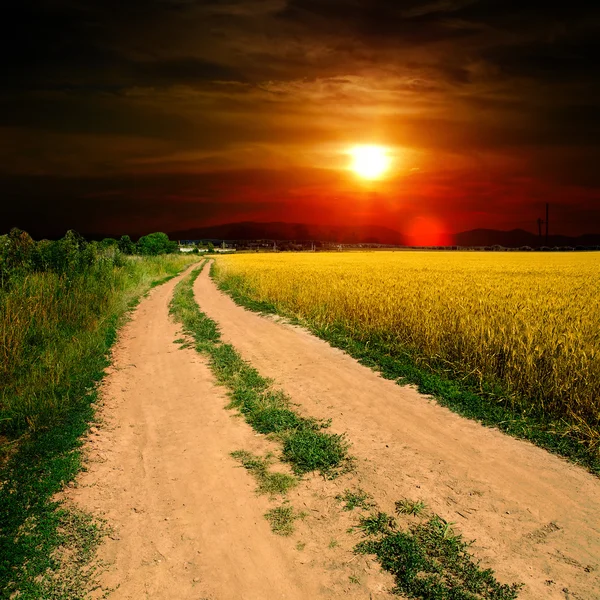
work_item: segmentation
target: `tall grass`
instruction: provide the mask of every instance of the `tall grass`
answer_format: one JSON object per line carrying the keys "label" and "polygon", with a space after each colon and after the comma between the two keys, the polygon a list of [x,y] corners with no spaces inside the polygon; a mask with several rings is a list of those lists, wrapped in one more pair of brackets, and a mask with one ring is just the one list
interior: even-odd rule
{"label": "tall grass", "polygon": [[40,266],[36,259],[36,246],[30,246],[29,261],[5,251],[0,266],[3,275],[0,295],[0,432],[10,437],[48,425],[78,398],[89,384],[86,377],[92,363],[103,358],[112,340],[117,322],[134,300],[155,281],[176,273],[194,258],[175,255],[152,257],[126,257],[111,249],[100,250],[78,239],[78,246],[68,257],[62,248],[54,251],[54,259]]}
{"label": "tall grass", "polygon": [[378,253],[279,255],[244,255],[220,258],[215,269],[216,280],[252,303],[269,303],[277,310],[300,318],[329,340],[338,334],[379,352],[379,362],[408,354],[417,366],[469,384],[470,389],[521,414],[548,421],[548,429],[579,439],[597,456],[600,443],[600,259],[598,253],[577,254],[384,252]]}

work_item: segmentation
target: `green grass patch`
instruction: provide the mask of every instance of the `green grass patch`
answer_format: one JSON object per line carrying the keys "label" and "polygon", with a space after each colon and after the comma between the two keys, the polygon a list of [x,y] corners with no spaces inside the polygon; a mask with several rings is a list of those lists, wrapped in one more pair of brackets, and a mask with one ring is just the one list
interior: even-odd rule
{"label": "green grass patch", "polygon": [[239,410],[249,425],[259,433],[273,435],[283,443],[282,459],[290,464],[295,474],[299,475],[314,471],[320,472],[323,476],[332,477],[349,466],[348,445],[344,436],[323,431],[330,423],[300,416],[293,410],[291,401],[283,392],[272,388],[272,382],[262,376],[251,365],[244,361],[232,345],[222,343],[216,323],[201,312],[194,298],[193,285],[205,263],[177,285],[171,305],[171,312],[178,321],[182,323],[184,331],[193,338],[197,350],[206,354],[217,380],[228,388],[231,399],[230,407]]}
{"label": "green grass patch", "polygon": [[314,471],[318,471],[325,476],[331,477],[347,459],[348,451],[348,445],[343,435],[326,433],[308,428],[290,430],[284,435],[283,458],[291,464],[295,473],[302,474]]}
{"label": "green grass patch", "polygon": [[294,524],[295,520],[304,516],[303,513],[297,513],[291,505],[283,505],[269,510],[264,516],[269,521],[273,533],[283,536],[290,536],[295,530]]}
{"label": "green grass patch", "polygon": [[219,288],[230,295],[235,302],[244,307],[262,313],[276,313],[308,328],[312,333],[336,347],[343,350],[362,364],[380,372],[383,377],[395,381],[400,385],[414,384],[421,393],[433,396],[438,403],[467,418],[478,421],[484,425],[494,427],[513,437],[527,440],[547,450],[562,456],[586,468],[595,475],[600,475],[600,447],[594,444],[575,427],[561,419],[555,419],[535,411],[532,403],[516,402],[513,394],[504,389],[501,381],[481,382],[474,377],[466,377],[450,372],[446,365],[409,348],[399,348],[384,338],[373,336],[363,340],[359,332],[353,331],[341,324],[335,324],[324,327],[307,320],[300,321],[297,315],[289,314],[270,303],[256,301],[252,296],[252,292],[241,277],[228,275],[224,280],[213,277]]}
{"label": "green grass patch", "polygon": [[96,551],[108,529],[105,524],[94,519],[89,515],[71,507],[67,510],[61,509],[58,514],[59,518],[57,532],[60,545],[52,552],[52,560],[57,566],[55,570],[49,569],[36,583],[41,593],[39,597],[59,600],[88,599],[90,591],[103,592],[101,597],[106,598],[111,590],[100,588],[97,583],[97,578],[100,572],[104,569],[105,565],[95,560]]}
{"label": "green grass patch", "polygon": [[357,508],[364,509],[368,509],[372,507],[373,503],[369,494],[360,488],[354,492],[352,490],[346,489],[343,494],[337,495],[336,500],[344,503],[343,509],[346,511],[351,511]]}
{"label": "green grass patch", "polygon": [[426,509],[426,505],[422,500],[415,501],[407,499],[403,499],[395,503],[396,513],[400,515],[401,514],[417,516],[423,513]]}
{"label": "green grass patch", "polygon": [[276,495],[284,495],[291,489],[297,485],[298,481],[294,476],[284,473],[270,471],[269,467],[272,463],[269,456],[262,458],[244,450],[241,450],[230,453],[232,457],[240,462],[244,468],[248,470],[255,478],[258,485],[257,492],[261,494]]}
{"label": "green grass patch", "polygon": [[[9,299],[0,312],[3,319],[8,319],[19,303],[30,324],[24,338],[17,328],[17,320],[8,323],[12,338],[3,340],[2,352],[11,344],[16,353],[11,358],[13,368],[5,379],[0,395],[0,417],[3,421],[5,440],[4,460],[0,473],[0,583],[1,597],[26,599],[53,598],[85,598],[84,590],[93,587],[95,574],[91,561],[102,531],[101,526],[89,517],[56,501],[55,496],[82,469],[81,440],[94,418],[93,404],[96,399],[96,387],[110,363],[108,353],[116,338],[118,328],[131,308],[156,279],[174,275],[191,261],[168,256],[157,258],[132,258],[88,280],[84,277],[63,278],[54,273],[37,273],[11,278],[10,287],[1,292],[3,301]],[[26,347],[19,346],[26,339]]]}
{"label": "green grass patch", "polygon": [[411,524],[407,531],[401,531],[395,519],[385,513],[379,512],[360,519],[359,527],[369,539],[358,544],[355,548],[356,553],[375,555],[383,568],[394,576],[396,585],[394,592],[411,598],[433,600],[515,600],[522,585],[518,584],[509,585],[498,583],[491,569],[484,569],[469,551],[469,544],[453,530],[451,525],[436,515]]}
{"label": "green grass patch", "polygon": [[380,511],[360,518],[357,528],[363,531],[364,535],[372,535],[383,534],[395,528],[395,523],[394,518]]}

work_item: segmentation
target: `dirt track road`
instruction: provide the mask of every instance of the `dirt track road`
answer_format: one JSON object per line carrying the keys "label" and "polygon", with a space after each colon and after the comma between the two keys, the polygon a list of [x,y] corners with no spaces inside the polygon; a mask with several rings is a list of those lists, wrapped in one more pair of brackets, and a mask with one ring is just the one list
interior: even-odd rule
{"label": "dirt track road", "polygon": [[178,278],[152,291],[120,333],[111,368],[102,388],[104,424],[90,435],[90,464],[70,496],[86,509],[104,516],[115,531],[102,548],[100,556],[110,564],[102,583],[117,588],[111,599],[267,600],[328,598],[387,599],[391,580],[369,558],[355,556],[351,549],[361,536],[346,533],[355,516],[341,511],[334,497],[348,487],[361,486],[375,497],[382,509],[392,512],[394,501],[403,497],[424,499],[438,514],[456,523],[467,539],[477,538],[472,550],[506,582],[526,582],[521,598],[599,599],[600,595],[600,481],[539,449],[462,419],[420,396],[413,389],[398,387],[302,330],[243,310],[216,289],[205,268],[194,289],[201,309],[218,322],[224,337],[264,375],[271,377],[299,404],[298,410],[312,416],[333,419],[332,430],[347,433],[357,460],[357,472],[332,481],[310,476],[290,496],[291,503],[307,515],[291,538],[279,538],[272,533],[262,514],[277,503],[255,493],[252,479],[228,454],[240,448],[260,453],[275,448],[224,407],[228,401],[222,388],[217,387],[201,355],[172,343],[181,335],[168,314],[168,305]]}
{"label": "dirt track road", "polygon": [[157,288],[140,304],[131,321],[122,329],[113,357],[114,364],[104,382],[102,415],[106,424],[90,435],[90,465],[69,495],[77,504],[106,519],[114,531],[101,550],[101,558],[111,565],[101,580],[105,586],[116,588],[111,599],[196,600],[263,600],[362,597],[347,594],[348,578],[343,570],[310,565],[310,547],[300,553],[295,546],[296,541],[275,536],[263,516],[272,503],[254,494],[254,482],[228,454],[235,450],[265,451],[265,443],[242,421],[224,408],[228,401],[222,389],[215,386],[211,372],[194,349],[181,349],[173,341],[181,336],[168,314],[168,305],[178,279]]}
{"label": "dirt track road", "polygon": [[520,581],[526,584],[520,598],[567,598],[592,600],[600,598],[600,479],[528,443],[519,441],[460,417],[419,395],[413,388],[397,386],[302,329],[245,311],[215,287],[206,268],[196,282],[195,295],[202,311],[220,324],[223,340],[230,343],[264,375],[273,378],[309,416],[333,419],[333,431],[347,433],[359,465],[357,480],[391,513],[394,501],[403,497],[420,498],[448,521],[455,522],[467,539],[476,539],[474,549],[504,582]]}

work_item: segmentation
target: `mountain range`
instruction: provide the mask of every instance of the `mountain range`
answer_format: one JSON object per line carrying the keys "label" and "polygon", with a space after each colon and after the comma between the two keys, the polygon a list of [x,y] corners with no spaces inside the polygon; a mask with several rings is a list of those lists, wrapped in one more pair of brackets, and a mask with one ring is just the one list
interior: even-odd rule
{"label": "mountain range", "polygon": [[185,239],[196,240],[200,239],[229,240],[256,240],[260,239],[303,242],[316,241],[324,241],[342,243],[376,243],[392,245],[402,245],[405,241],[401,233],[385,227],[368,225],[364,226],[339,226],[317,225],[298,223],[272,222],[263,223],[255,222],[240,222],[173,232],[168,234],[171,239]]}
{"label": "mountain range", "polygon": [[[312,241],[324,241],[349,244],[360,243],[372,243],[390,245],[406,245],[406,240],[402,233],[386,227],[371,225],[345,226],[317,225],[301,223],[270,222],[264,223],[248,221],[170,232],[169,238],[179,240],[272,240],[305,242]],[[588,234],[576,237],[557,235],[549,236],[548,241],[530,232],[520,229],[505,231],[489,229],[477,229],[453,234],[453,245],[464,247],[479,247],[499,245],[504,247],[541,246],[600,246],[600,234]]]}

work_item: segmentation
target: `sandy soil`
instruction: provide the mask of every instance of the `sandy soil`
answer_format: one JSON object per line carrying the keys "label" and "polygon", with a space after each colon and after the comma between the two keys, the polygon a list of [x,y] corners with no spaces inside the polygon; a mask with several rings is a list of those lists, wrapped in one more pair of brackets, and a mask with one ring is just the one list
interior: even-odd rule
{"label": "sandy soil", "polygon": [[254,480],[228,455],[238,448],[260,453],[275,448],[224,407],[229,402],[222,388],[217,387],[204,359],[191,349],[181,349],[173,341],[182,336],[168,315],[168,304],[178,278],[154,290],[141,303],[128,324],[121,330],[111,366],[103,385],[100,413],[103,422],[92,430],[87,447],[89,458],[88,469],[67,496],[81,507],[105,518],[114,531],[99,552],[109,566],[100,583],[114,589],[111,599],[266,600],[328,598],[387,598],[392,579],[367,558],[352,555],[352,539],[339,544],[334,537],[351,525],[351,516],[340,512],[335,501],[327,493],[327,482],[315,477],[291,495],[294,506],[307,512],[298,532],[290,538],[275,537],[263,515],[266,510],[281,503],[255,494]]}
{"label": "sandy soil", "polygon": [[[357,460],[357,474],[330,483],[309,477],[297,500],[325,517],[321,526],[340,539],[340,555],[347,556],[354,540],[343,530],[345,514],[341,518],[333,496],[346,486],[359,485],[373,494],[383,509],[392,512],[394,501],[401,498],[423,499],[432,509],[457,526],[467,539],[476,539],[472,549],[485,565],[493,568],[502,582],[524,581],[521,599],[564,598],[592,600],[600,598],[600,479],[536,447],[461,418],[411,389],[386,380],[341,352],[303,330],[272,318],[262,317],[236,306],[231,299],[217,290],[206,269],[196,282],[195,293],[201,309],[219,323],[224,341],[229,342],[264,375],[273,378],[298,404],[301,412],[318,418],[333,418],[332,431],[347,433]],[[184,388],[189,396],[187,411],[175,406],[123,408],[138,428],[146,421],[140,411],[162,410],[162,427],[173,455],[181,452],[182,438],[171,436],[174,429],[201,427],[208,414],[204,406],[196,412],[192,399],[214,394],[200,360],[188,353],[168,353],[167,333],[146,335],[143,345],[152,345],[154,355],[161,357],[160,372],[167,380],[164,402],[182,402],[172,392]],[[286,567],[286,543],[270,536],[261,522],[256,498],[233,508],[235,522],[266,559],[268,547],[275,562],[263,575],[269,576]],[[210,487],[214,499],[236,492],[248,500],[245,478],[239,473],[220,480],[226,490]],[[228,438],[239,430],[239,444],[243,444],[241,428],[222,418],[216,409],[209,416]],[[155,309],[155,318],[160,324],[168,291],[165,287],[144,309],[146,315]],[[302,523],[299,533],[317,547],[324,537],[309,538],[316,528],[312,523]],[[196,470],[214,469],[203,462],[217,450],[198,452]],[[134,387],[134,371],[122,375],[130,390]],[[357,566],[357,577],[374,570],[366,563]],[[294,564],[295,574],[286,573],[294,582],[306,579]],[[194,373],[197,379],[189,391],[182,377],[190,380]],[[211,443],[212,427],[198,439]],[[130,505],[146,490],[133,489]],[[219,470],[229,466],[227,457],[221,459]],[[197,503],[210,504],[198,491]],[[155,370],[156,365],[146,373],[146,382]],[[179,543],[172,539],[174,549],[180,551]],[[165,477],[172,468],[165,462]],[[218,538],[223,529],[211,532]],[[264,598],[280,597],[267,592]],[[158,443],[162,436],[153,432]],[[155,483],[159,490],[165,481]],[[311,558],[313,566],[322,563]],[[305,591],[306,598],[315,596]]]}

